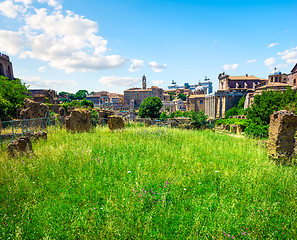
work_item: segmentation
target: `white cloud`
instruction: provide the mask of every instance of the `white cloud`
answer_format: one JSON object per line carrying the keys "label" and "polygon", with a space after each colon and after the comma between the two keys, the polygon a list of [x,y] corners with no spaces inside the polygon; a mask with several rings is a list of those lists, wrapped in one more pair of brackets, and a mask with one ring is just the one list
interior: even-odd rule
{"label": "white cloud", "polygon": [[18,54],[26,45],[26,41],[24,37],[23,39],[22,33],[18,32],[7,31],[5,30],[0,30],[0,51],[4,51],[9,54],[11,55],[15,55]]}
{"label": "white cloud", "polygon": [[24,4],[24,5],[28,5],[32,4],[32,0],[15,0],[15,2],[19,3],[17,2]]}
{"label": "white cloud", "polygon": [[166,64],[160,64],[155,61],[151,61],[153,62],[149,62],[149,65],[151,69],[155,72],[161,72],[166,69]]}
{"label": "white cloud", "polygon": [[16,18],[19,12],[20,13],[25,13],[26,9],[24,6],[14,4],[13,1],[9,0],[7,0],[5,1],[0,3],[0,10],[1,14],[9,18]]}
{"label": "white cloud", "polygon": [[38,70],[39,72],[44,73],[46,71],[46,67],[42,66],[43,67],[39,67]]}
{"label": "white cloud", "polygon": [[285,60],[288,64],[292,64],[297,63],[297,47],[295,48],[289,49],[283,52],[276,53],[278,54],[276,55],[280,55],[282,56],[281,58]]}
{"label": "white cloud", "polygon": [[269,48],[273,47],[277,45],[279,45],[279,43],[272,43],[268,45],[267,48]]}
{"label": "white cloud", "polygon": [[139,71],[142,67],[143,69],[144,63],[144,61],[142,60],[135,60],[137,59],[133,60],[131,66],[129,70],[131,72]]}
{"label": "white cloud", "polygon": [[153,80],[152,83],[152,85],[157,86],[159,86],[163,84],[165,82],[162,80]]}
{"label": "white cloud", "polygon": [[24,82],[29,85],[30,85],[29,89],[36,88],[53,88],[63,86],[70,86],[74,87],[78,85],[77,84],[74,80],[44,80],[39,77],[23,77],[22,80]]}
{"label": "white cloud", "polygon": [[[0,32],[0,46],[5,46],[4,52],[14,55],[18,54],[23,58],[31,58],[41,60],[47,62],[50,66],[64,70],[68,73],[76,71],[99,70],[119,67],[129,62],[128,60],[118,55],[108,55],[107,41],[98,35],[98,23],[75,14],[70,11],[63,12],[56,9],[60,6],[58,1],[52,0],[37,0],[41,3],[46,3],[55,9],[39,8],[41,9],[31,8],[35,11],[27,11],[19,17],[20,21],[25,23],[18,32],[14,32],[4,31]],[[20,2],[29,4],[30,0],[18,0]],[[9,33],[5,37],[3,33]],[[14,4],[18,7],[22,5]]]}
{"label": "white cloud", "polygon": [[247,63],[253,63],[257,61],[256,59],[251,59],[253,60],[248,60]]}
{"label": "white cloud", "polygon": [[226,71],[230,70],[234,70],[234,71],[238,68],[239,64],[231,64],[229,65],[223,65],[223,69]]}
{"label": "white cloud", "polygon": [[141,78],[126,77],[108,76],[103,76],[105,77],[101,77],[98,81],[103,84],[105,85],[112,86],[132,86],[136,84],[140,83]]}
{"label": "white cloud", "polygon": [[270,66],[274,64],[275,62],[275,58],[271,57],[271,58],[266,59],[264,62],[266,66]]}
{"label": "white cloud", "polygon": [[55,7],[56,10],[58,10],[62,9],[62,5],[60,5],[58,1],[54,0],[38,0],[38,2],[43,3],[47,3],[49,6],[54,7]]}

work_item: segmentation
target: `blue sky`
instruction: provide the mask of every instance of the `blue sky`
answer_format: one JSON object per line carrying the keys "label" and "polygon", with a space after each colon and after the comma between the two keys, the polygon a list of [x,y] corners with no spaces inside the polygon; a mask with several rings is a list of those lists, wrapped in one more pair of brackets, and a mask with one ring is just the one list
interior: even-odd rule
{"label": "blue sky", "polygon": [[243,1],[143,0],[84,0],[0,0],[0,51],[9,55],[13,63],[15,77],[20,78],[33,88],[50,88],[59,91],[75,92],[80,89],[91,91],[104,90],[121,93],[128,88],[141,86],[141,78],[144,73],[147,77],[148,85],[156,85],[166,89],[173,79],[180,85],[186,82],[192,84],[202,81],[206,75],[213,81],[216,90],[218,86],[218,74],[224,71],[231,75],[253,75],[266,78],[276,65],[281,72],[289,73],[297,61],[297,37],[296,28],[297,16],[295,12],[297,8],[297,2],[289,0],[275,1]]}

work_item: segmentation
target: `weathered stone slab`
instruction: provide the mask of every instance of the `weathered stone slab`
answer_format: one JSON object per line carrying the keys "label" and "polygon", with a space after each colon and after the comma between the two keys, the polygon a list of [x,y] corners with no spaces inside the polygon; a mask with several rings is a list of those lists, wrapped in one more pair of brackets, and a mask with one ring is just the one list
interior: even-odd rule
{"label": "weathered stone slab", "polygon": [[297,116],[291,112],[284,110],[273,113],[270,118],[269,137],[267,144],[268,155],[272,158],[279,160],[289,161],[294,154],[295,143],[295,139],[294,137],[296,132],[297,126]]}
{"label": "weathered stone slab", "polygon": [[91,125],[92,127],[91,120],[91,112],[87,110],[84,109],[80,110],[76,110],[76,109],[72,111],[70,115],[65,118],[66,124],[66,128],[68,131],[83,132],[87,132],[91,130]]}
{"label": "weathered stone slab", "polygon": [[125,128],[123,118],[119,116],[116,116],[112,115],[114,116],[109,116],[108,119],[108,126],[110,130],[123,129]]}
{"label": "weathered stone slab", "polygon": [[30,152],[32,152],[32,145],[30,140],[29,137],[23,136],[25,137],[21,137],[8,144],[7,148],[8,154],[8,155],[13,156],[23,154]]}

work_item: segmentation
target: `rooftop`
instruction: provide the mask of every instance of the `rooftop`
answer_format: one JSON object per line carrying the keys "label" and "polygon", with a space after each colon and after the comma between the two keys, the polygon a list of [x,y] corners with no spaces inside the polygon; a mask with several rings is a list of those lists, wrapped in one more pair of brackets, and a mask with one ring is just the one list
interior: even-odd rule
{"label": "rooftop", "polygon": [[229,76],[229,80],[246,80],[244,81],[249,80],[266,80],[268,79],[259,78],[253,75],[249,76],[249,75],[245,76]]}

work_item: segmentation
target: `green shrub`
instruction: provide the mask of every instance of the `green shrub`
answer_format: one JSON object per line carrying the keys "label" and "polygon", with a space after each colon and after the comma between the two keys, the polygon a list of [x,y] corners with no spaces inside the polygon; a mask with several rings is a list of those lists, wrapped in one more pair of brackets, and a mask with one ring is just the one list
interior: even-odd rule
{"label": "green shrub", "polygon": [[246,127],[244,131],[245,135],[250,137],[257,138],[266,138],[268,137],[269,125],[265,125],[253,123],[252,123],[247,127]]}

